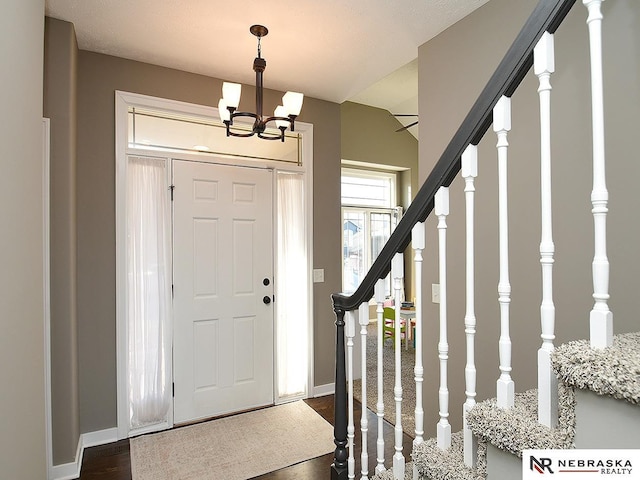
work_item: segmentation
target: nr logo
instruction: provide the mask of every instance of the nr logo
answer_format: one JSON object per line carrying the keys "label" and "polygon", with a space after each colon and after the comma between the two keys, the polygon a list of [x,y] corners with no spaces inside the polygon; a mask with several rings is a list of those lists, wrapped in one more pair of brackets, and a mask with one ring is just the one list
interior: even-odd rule
{"label": "nr logo", "polygon": [[545,474],[545,470],[552,474],[554,473],[551,468],[552,462],[551,458],[542,457],[539,459],[531,455],[530,456],[530,470],[535,471],[541,474]]}

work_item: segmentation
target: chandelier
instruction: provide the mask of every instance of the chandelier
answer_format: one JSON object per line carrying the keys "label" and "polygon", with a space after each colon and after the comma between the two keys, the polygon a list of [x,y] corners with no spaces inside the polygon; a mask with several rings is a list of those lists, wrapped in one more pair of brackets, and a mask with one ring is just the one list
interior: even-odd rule
{"label": "chandelier", "polygon": [[[257,55],[253,63],[253,69],[256,73],[256,113],[237,111],[241,94],[241,85],[236,83],[224,82],[222,89],[223,96],[218,103],[219,114],[221,119],[226,126],[226,136],[249,137],[256,135],[260,138],[268,140],[278,140],[285,141],[285,132],[288,127],[294,132],[295,120],[301,111],[303,100],[303,94],[289,91],[282,97],[283,104],[276,108],[273,116],[263,117],[263,73],[266,67],[266,60],[261,57],[261,38],[268,34],[268,29],[261,25],[254,25],[250,27],[250,32],[258,38]],[[254,119],[252,130],[247,133],[233,132],[230,128],[235,117],[249,117]],[[266,131],[268,126],[274,126],[280,130],[280,134]]]}

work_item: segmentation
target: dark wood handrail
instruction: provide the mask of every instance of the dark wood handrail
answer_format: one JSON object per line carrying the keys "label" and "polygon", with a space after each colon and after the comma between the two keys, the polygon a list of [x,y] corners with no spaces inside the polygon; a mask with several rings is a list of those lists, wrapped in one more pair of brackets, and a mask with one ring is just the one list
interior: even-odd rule
{"label": "dark wood handrail", "polygon": [[545,31],[554,33],[574,4],[576,0],[540,0],[449,144],[446,148],[408,209],[356,291],[351,295],[333,293],[332,299],[336,316],[336,337],[335,418],[334,428],[336,448],[331,473],[331,480],[347,480],[346,444],[347,434],[347,411],[344,329],[345,312],[354,310],[373,296],[375,283],[389,273],[393,256],[405,250],[411,240],[411,232],[414,225],[425,220],[433,209],[435,195],[440,186],[449,186],[461,168],[461,156],[469,144],[477,145],[491,125],[494,106],[502,96],[511,97],[533,64],[533,49]]}

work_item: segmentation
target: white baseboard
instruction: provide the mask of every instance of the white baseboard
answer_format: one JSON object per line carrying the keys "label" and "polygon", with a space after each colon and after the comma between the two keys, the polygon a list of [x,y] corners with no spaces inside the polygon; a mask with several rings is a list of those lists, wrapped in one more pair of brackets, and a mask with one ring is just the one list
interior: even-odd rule
{"label": "white baseboard", "polygon": [[335,392],[335,386],[334,382],[329,384],[322,385],[318,386],[315,386],[313,390],[313,397],[319,397],[334,394]]}
{"label": "white baseboard", "polygon": [[118,439],[118,431],[116,427],[93,432],[89,432],[81,435],[82,441],[83,449],[86,448],[116,442]]}
{"label": "white baseboard", "polygon": [[117,427],[103,430],[81,434],[78,443],[75,460],[76,461],[65,464],[51,466],[49,476],[49,480],[71,480],[79,478],[82,464],[84,449],[89,447],[101,445],[114,442],[118,440],[117,433]]}
{"label": "white baseboard", "polygon": [[81,435],[79,439],[75,459],[75,461],[70,463],[58,465],[53,465],[50,469],[49,480],[70,480],[79,478],[82,463],[83,453],[83,436]]}

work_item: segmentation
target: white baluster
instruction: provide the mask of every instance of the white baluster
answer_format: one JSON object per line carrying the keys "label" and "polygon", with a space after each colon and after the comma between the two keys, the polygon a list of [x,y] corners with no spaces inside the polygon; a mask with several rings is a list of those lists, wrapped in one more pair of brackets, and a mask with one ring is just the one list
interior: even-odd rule
{"label": "white baluster", "polygon": [[345,334],[347,338],[346,347],[347,345],[347,370],[348,392],[348,424],[347,428],[348,468],[348,478],[355,478],[354,438],[355,438],[354,414],[353,393],[353,378],[354,372],[353,355],[355,331],[355,313],[352,311],[347,311],[345,317]]}
{"label": "white baluster", "polygon": [[500,273],[498,291],[500,308],[501,328],[499,346],[500,370],[501,374],[497,382],[497,405],[502,408],[510,408],[514,406],[515,388],[510,375],[511,369],[511,341],[509,331],[509,310],[511,287],[509,281],[508,228],[507,168],[507,154],[508,146],[507,135],[511,128],[511,99],[503,95],[497,103],[493,111],[493,129],[497,136],[499,195],[499,251]]}
{"label": "white baluster", "polygon": [[466,399],[463,408],[464,462],[467,467],[475,467],[477,455],[477,441],[467,423],[466,415],[476,403],[476,382],[475,347],[476,319],[475,315],[474,250],[474,197],[475,191],[474,180],[478,173],[477,146],[469,145],[463,153],[461,161],[462,170],[461,174],[465,181],[466,219],[466,311],[464,321],[465,325],[466,343],[465,389]]}
{"label": "white baluster", "polygon": [[361,413],[361,480],[368,480],[368,452],[367,439],[368,429],[367,406],[367,390],[366,386],[367,382],[367,330],[369,323],[369,306],[368,302],[363,302],[360,306],[358,311],[359,317],[361,340],[361,406],[362,404]]}
{"label": "white baluster", "polygon": [[394,478],[404,480],[405,470],[405,459],[402,453],[402,448],[403,433],[401,413],[402,399],[401,370],[401,321],[400,312],[402,299],[401,294],[403,286],[404,269],[402,253],[396,253],[392,261],[392,273],[394,281],[395,299],[395,376],[394,397],[396,408],[396,418],[394,431],[395,435],[395,442],[394,446],[395,452],[393,458],[393,470]]}
{"label": "white baluster", "polygon": [[554,349],[555,309],[553,298],[553,281],[554,246],[552,232],[551,158],[551,118],[550,114],[551,92],[550,76],[555,71],[554,56],[554,36],[546,31],[534,49],[534,73],[539,79],[541,142],[541,237],[540,249],[542,274],[542,300],[540,309],[542,345],[538,351],[538,421],[548,427],[556,427],[558,419],[558,395],[557,378],[552,370],[550,356]]}
{"label": "white baluster", "polygon": [[593,308],[590,314],[590,341],[593,348],[604,348],[613,344],[613,315],[608,306],[607,301],[609,297],[609,264],[606,248],[606,220],[608,209],[608,193],[606,185],[605,168],[604,123],[602,55],[602,42],[601,31],[602,17],[601,8],[602,0],[583,0],[583,4],[588,8],[588,15],[587,22],[589,30],[591,69],[593,150],[593,187],[591,198],[594,221],[595,249],[592,267],[594,292],[593,297],[595,301]]}
{"label": "white baluster", "polygon": [[384,462],[384,447],[385,445],[383,432],[384,424],[383,376],[383,352],[384,334],[383,327],[384,323],[383,312],[383,306],[385,298],[385,279],[379,279],[374,288],[374,294],[377,306],[376,315],[377,313],[377,406],[378,433],[377,440],[377,465],[375,470],[376,474],[385,471]]}
{"label": "white baluster", "polygon": [[435,196],[435,213],[438,217],[439,249],[439,271],[440,293],[440,332],[438,348],[440,367],[439,410],[440,419],[437,425],[437,444],[440,449],[445,450],[451,445],[451,426],[448,421],[449,413],[449,396],[447,374],[448,352],[447,327],[447,301],[446,268],[446,217],[449,213],[449,189],[441,186]]}
{"label": "white baluster", "polygon": [[[416,387],[415,428],[415,437],[413,442],[414,452],[416,446],[420,445],[423,441],[424,429],[424,415],[422,393],[422,389],[424,372],[422,360],[422,267],[423,257],[422,253],[425,247],[425,227],[424,223],[417,223],[412,230],[412,244],[415,252],[414,263],[415,287],[416,294],[415,311],[415,366],[414,371]],[[414,462],[413,471],[413,480],[419,480],[419,474]],[[409,321],[407,327],[410,328]]]}

